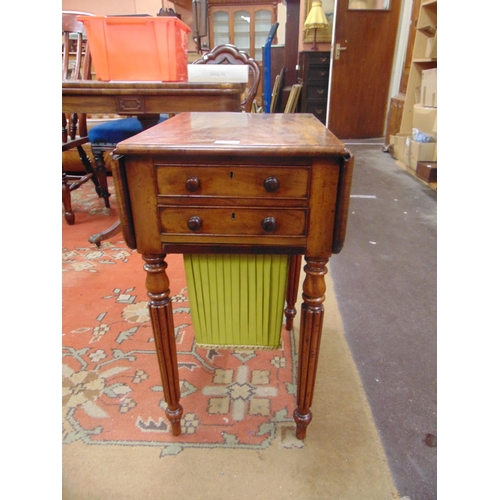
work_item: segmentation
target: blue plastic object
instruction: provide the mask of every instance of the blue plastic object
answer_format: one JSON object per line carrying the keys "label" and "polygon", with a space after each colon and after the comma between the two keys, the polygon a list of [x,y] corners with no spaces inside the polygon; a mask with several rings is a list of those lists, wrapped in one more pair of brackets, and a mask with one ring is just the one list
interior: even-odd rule
{"label": "blue plastic object", "polygon": [[264,70],[264,113],[270,113],[271,95],[272,91],[271,78],[271,45],[276,33],[279,23],[275,22],[272,26],[270,30],[264,46],[263,62]]}

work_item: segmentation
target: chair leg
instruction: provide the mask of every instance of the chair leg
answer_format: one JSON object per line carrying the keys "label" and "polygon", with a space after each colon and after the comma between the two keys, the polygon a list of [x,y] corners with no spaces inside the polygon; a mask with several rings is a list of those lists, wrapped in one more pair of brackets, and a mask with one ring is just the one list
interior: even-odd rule
{"label": "chair leg", "polygon": [[70,186],[69,188],[68,182],[66,178],[66,174],[62,173],[62,201],[64,208],[65,212],[64,216],[66,221],[69,225],[73,225],[75,221],[75,216],[72,210],[71,203]]}
{"label": "chair leg", "polygon": [[90,159],[85,152],[82,146],[78,145],[77,148],[80,160],[84,167],[87,174],[92,174],[91,179],[95,187],[96,192],[100,197],[101,188],[95,171]]}
{"label": "chair leg", "polygon": [[104,151],[100,149],[92,147],[92,151],[94,158],[96,166],[96,173],[99,184],[101,189],[101,193],[99,193],[99,196],[104,198],[105,206],[110,209],[110,204],[109,200],[110,194],[108,190],[107,177],[105,164],[104,159]]}

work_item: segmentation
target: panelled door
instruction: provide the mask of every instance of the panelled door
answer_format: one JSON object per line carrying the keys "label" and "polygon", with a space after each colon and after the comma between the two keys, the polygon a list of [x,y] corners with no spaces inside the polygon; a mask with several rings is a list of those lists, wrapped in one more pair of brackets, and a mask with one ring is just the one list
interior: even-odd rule
{"label": "panelled door", "polygon": [[401,0],[337,0],[336,22],[334,32],[328,118],[327,126],[336,136],[342,139],[383,137],[387,113],[387,107],[396,40],[400,15]]}

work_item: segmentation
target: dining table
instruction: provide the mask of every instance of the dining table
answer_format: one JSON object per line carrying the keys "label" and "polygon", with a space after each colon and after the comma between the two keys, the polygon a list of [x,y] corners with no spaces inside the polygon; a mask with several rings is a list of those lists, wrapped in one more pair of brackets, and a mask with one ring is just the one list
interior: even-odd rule
{"label": "dining table", "polygon": [[[203,83],[181,82],[121,81],[79,80],[62,80],[62,113],[115,114],[122,116],[134,116],[138,118],[144,130],[158,123],[160,114],[166,113],[174,115],[183,112],[217,112],[240,111],[241,99],[246,87],[246,83]],[[104,240],[120,232],[122,227],[118,219],[112,226],[102,232],[89,237],[89,242],[98,246]]]}

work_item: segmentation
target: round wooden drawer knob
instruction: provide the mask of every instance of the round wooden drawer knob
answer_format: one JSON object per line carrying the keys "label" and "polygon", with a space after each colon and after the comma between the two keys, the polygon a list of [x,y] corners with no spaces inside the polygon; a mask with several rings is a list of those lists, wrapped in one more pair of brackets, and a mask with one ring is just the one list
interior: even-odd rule
{"label": "round wooden drawer knob", "polygon": [[262,224],[262,228],[267,232],[272,232],[276,231],[277,227],[277,225],[276,221],[274,217],[267,217],[263,219]]}
{"label": "round wooden drawer knob", "polygon": [[189,218],[187,225],[190,230],[193,231],[199,230],[202,226],[202,219],[198,216],[193,216]]}
{"label": "round wooden drawer knob", "polygon": [[279,182],[277,178],[275,177],[269,177],[265,179],[264,184],[266,191],[271,193],[276,191],[279,187]]}
{"label": "round wooden drawer knob", "polygon": [[191,192],[196,192],[200,187],[200,180],[196,177],[190,177],[186,182],[186,189]]}

